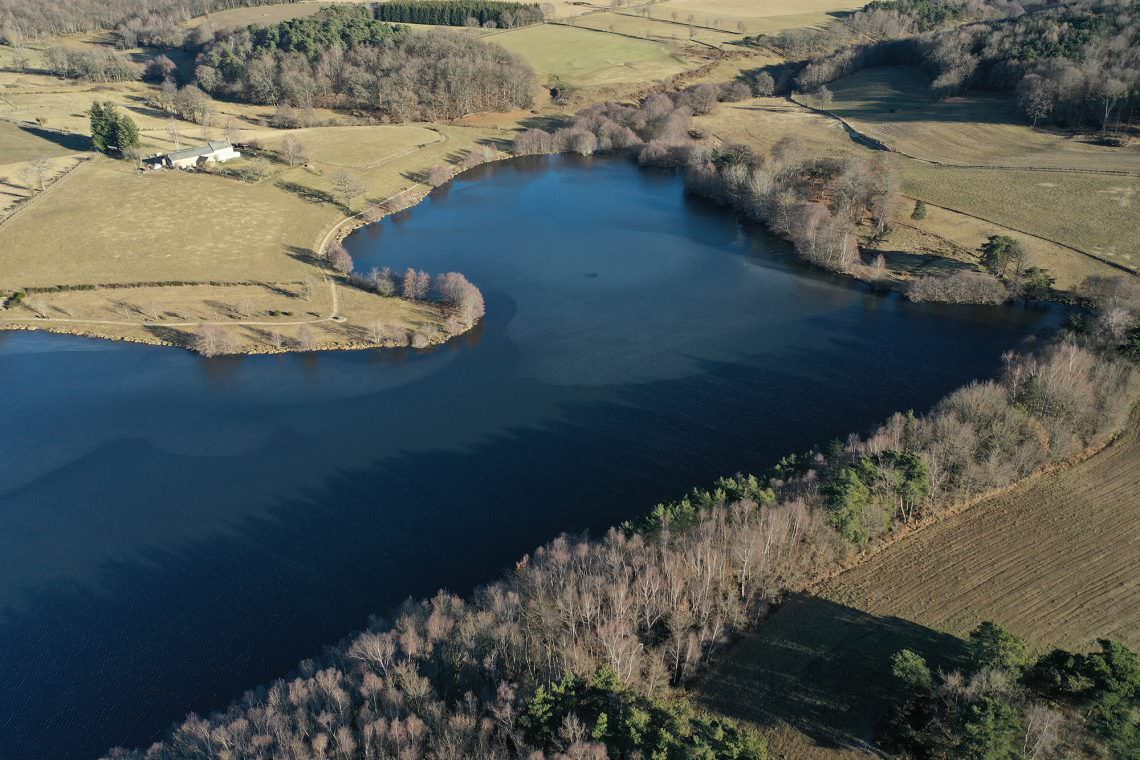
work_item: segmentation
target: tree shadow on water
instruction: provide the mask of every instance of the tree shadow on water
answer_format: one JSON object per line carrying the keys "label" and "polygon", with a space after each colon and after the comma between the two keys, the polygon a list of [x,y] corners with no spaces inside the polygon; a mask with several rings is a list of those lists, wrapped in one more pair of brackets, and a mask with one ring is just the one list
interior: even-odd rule
{"label": "tree shadow on water", "polygon": [[898,696],[898,685],[891,673],[891,658],[899,649],[910,649],[926,657],[933,670],[959,667],[965,652],[963,640],[898,617],[878,616],[819,597],[798,593],[792,595],[755,630],[722,653],[696,690],[703,704],[726,715],[765,726],[787,723],[824,747],[868,747],[878,723]]}

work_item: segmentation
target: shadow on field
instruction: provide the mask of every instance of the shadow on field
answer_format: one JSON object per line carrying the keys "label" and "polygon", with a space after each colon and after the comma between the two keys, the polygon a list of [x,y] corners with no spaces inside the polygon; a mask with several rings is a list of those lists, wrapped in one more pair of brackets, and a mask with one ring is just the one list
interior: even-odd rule
{"label": "shadow on field", "polygon": [[80,152],[93,150],[91,139],[87,136],[43,128],[25,123],[18,124],[20,129],[42,139],[52,142],[70,151]]}
{"label": "shadow on field", "polygon": [[793,594],[751,634],[725,651],[694,691],[705,706],[731,717],[764,726],[787,723],[825,747],[866,747],[872,738],[876,722],[884,715],[895,689],[890,664],[891,655],[906,647],[925,656],[933,669],[953,669],[965,652],[963,640],[896,617],[880,617],[828,600],[804,594]]}

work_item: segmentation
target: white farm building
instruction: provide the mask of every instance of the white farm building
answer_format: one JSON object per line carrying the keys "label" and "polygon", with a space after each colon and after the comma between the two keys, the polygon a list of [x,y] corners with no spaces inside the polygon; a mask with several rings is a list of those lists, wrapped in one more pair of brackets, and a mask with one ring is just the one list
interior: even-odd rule
{"label": "white farm building", "polygon": [[241,155],[229,141],[209,141],[206,145],[181,149],[167,154],[144,159],[144,163],[150,168],[171,168],[184,169],[193,168],[206,163],[220,163],[237,158]]}

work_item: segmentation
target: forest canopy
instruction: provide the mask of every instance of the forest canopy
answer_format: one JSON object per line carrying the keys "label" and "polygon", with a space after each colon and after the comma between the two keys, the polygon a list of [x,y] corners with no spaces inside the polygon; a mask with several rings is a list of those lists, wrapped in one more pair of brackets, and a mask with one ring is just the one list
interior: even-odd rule
{"label": "forest canopy", "polygon": [[[847,19],[839,32],[790,31],[772,43],[791,57],[813,56],[796,76],[796,86],[809,92],[864,68],[893,65],[915,66],[930,74],[932,95],[946,97],[973,90],[1015,94],[1026,119],[1036,124],[1049,122],[1072,127],[1091,126],[1102,129],[1134,123],[1140,98],[1140,17],[1136,3],[1077,0],[1061,4],[1026,8],[1016,3],[996,2],[964,3],[933,0],[877,0]],[[850,44],[869,39],[869,44]]]}
{"label": "forest canopy", "polygon": [[498,46],[456,33],[440,31],[417,31],[378,20],[367,6],[330,7],[311,17],[291,20],[269,27],[252,27],[218,34],[199,54],[195,74],[198,86],[214,95],[263,104],[285,104],[297,107],[353,107],[379,112],[394,120],[457,118],[470,113],[530,107],[535,83],[535,72],[519,57]]}
{"label": "forest canopy", "polygon": [[536,3],[502,2],[495,0],[405,0],[394,2],[385,2],[373,6],[376,18],[384,21],[449,26],[481,26],[510,28],[538,23],[544,20],[544,14]]}

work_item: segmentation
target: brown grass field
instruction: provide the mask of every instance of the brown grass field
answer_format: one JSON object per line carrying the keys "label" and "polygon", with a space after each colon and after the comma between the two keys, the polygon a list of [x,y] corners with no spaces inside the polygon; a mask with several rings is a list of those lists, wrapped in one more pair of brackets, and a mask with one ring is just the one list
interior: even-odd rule
{"label": "brown grass field", "polygon": [[560,25],[545,24],[500,32],[487,37],[492,41],[520,55],[532,65],[541,77],[557,79],[568,85],[583,88],[611,86],[618,84],[645,84],[660,81],[696,65],[681,47],[650,40],[634,39],[606,32]]}
{"label": "brown grass field", "polygon": [[1033,479],[906,537],[808,594],[796,595],[721,658],[696,690],[705,704],[728,715],[757,723],[771,736],[775,757],[840,758],[865,746],[890,694],[889,656],[905,646],[925,654],[941,667],[952,667],[962,652],[962,636],[984,619],[999,621],[1043,651],[1055,646],[1084,650],[1100,637],[1115,638],[1134,648],[1140,643],[1140,421],[1135,413],[1122,436],[1107,449],[1076,466]]}
{"label": "brown grass field", "polygon": [[[577,28],[590,29],[679,44],[694,41],[714,46],[720,46],[740,39],[742,35],[734,31],[694,26],[691,31],[685,23],[674,23],[666,18],[656,17],[645,17],[627,12],[592,13],[573,19],[570,23]],[[656,6],[645,6],[651,9]]]}
{"label": "brown grass field", "polygon": [[856,128],[904,154],[944,164],[1080,170],[1140,174],[1140,145],[1117,148],[1034,128],[1024,122],[1012,97],[980,94],[937,101],[930,95],[929,77],[916,69],[901,67],[868,68],[829,85],[834,97],[826,107],[808,95],[804,101],[837,114]]}
{"label": "brown grass field", "polygon": [[903,192],[912,197],[969,214],[992,223],[1055,241],[1095,255],[1135,272],[1140,268],[1140,201],[1140,178],[1094,174],[981,169],[936,166],[900,158],[899,165],[903,181]]}
{"label": "brown grass field", "polygon": [[859,8],[866,4],[857,0],[773,0],[761,3],[754,0],[666,0],[651,5],[651,17],[672,20],[675,12],[680,23],[687,23],[691,15],[695,24],[738,32],[737,24],[744,24],[744,34],[774,34],[789,28],[818,27],[834,21],[838,14]]}
{"label": "brown grass field", "polygon": [[[439,309],[375,296],[338,286],[339,303],[334,307],[329,281],[312,257],[329,230],[346,215],[342,199],[335,197],[330,177],[339,167],[349,166],[367,190],[352,206],[354,212],[405,191],[422,193],[418,178],[434,165],[456,161],[477,143],[496,145],[504,133],[497,126],[465,127],[376,126],[314,128],[294,131],[312,155],[307,165],[292,167],[275,162],[272,175],[254,184],[227,176],[183,172],[137,173],[129,163],[99,158],[79,168],[0,224],[0,292],[59,286],[186,282],[195,284],[166,287],[133,287],[29,294],[26,302],[1,314],[0,326],[74,331],[89,335],[155,342],[184,342],[195,329],[183,323],[220,322],[232,325],[232,338],[244,349],[272,350],[281,341],[273,334],[296,338],[304,323],[320,347],[350,347],[375,344],[375,323],[383,323],[386,343],[406,344],[413,331],[434,342],[444,339]],[[268,129],[267,147],[277,147],[284,133]],[[328,319],[336,312],[344,321]],[[242,160],[226,166],[241,168]]]}

